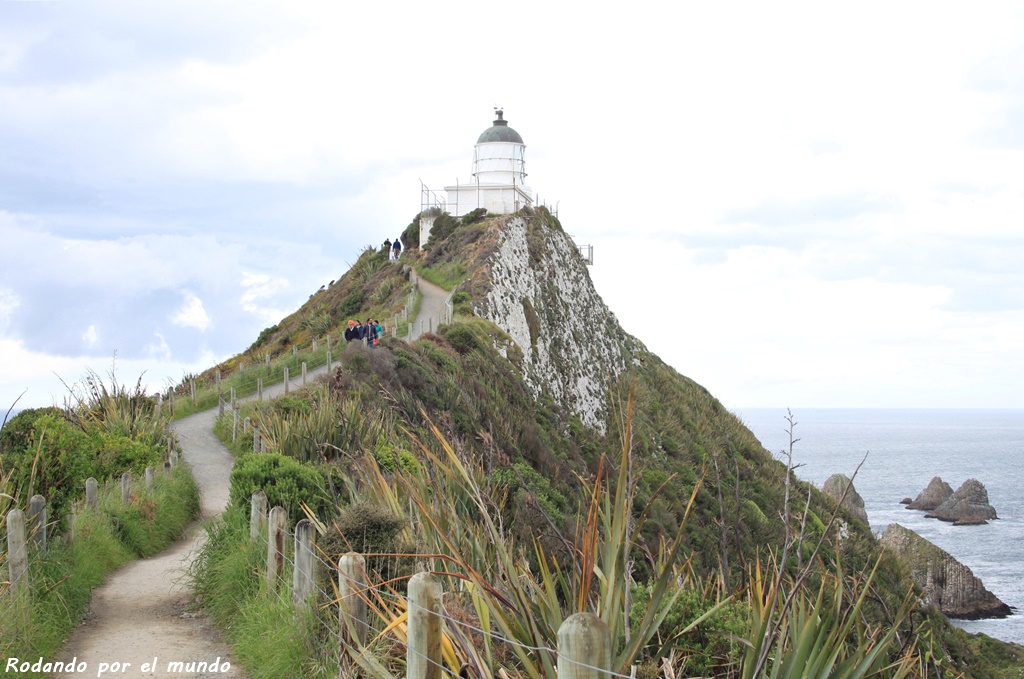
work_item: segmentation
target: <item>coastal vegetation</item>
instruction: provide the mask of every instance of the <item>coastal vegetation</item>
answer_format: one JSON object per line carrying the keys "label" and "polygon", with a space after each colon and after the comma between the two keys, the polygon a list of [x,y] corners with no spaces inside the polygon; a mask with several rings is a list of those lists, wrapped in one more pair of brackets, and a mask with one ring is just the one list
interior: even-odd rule
{"label": "coastal vegetation", "polygon": [[[455,289],[456,320],[413,343],[387,338],[374,349],[353,343],[334,355],[340,365],[325,379],[275,401],[243,404],[237,416],[259,425],[263,450],[317,470],[321,481],[300,492],[330,500],[305,506],[321,527],[321,558],[331,564],[354,543],[371,554],[381,591],[396,593],[419,567],[449,574],[447,613],[488,634],[451,639],[453,672],[464,662],[479,676],[552,676],[553,659],[515,647],[553,648],[559,622],[576,610],[601,611],[617,631],[616,671],[650,678],[674,671],[677,676],[764,676],[768,665],[793,673],[822,661],[861,668],[865,676],[999,676],[998,663],[983,662],[965,636],[935,611],[916,605],[917,591],[897,558],[882,550],[864,525],[796,476],[708,392],[646,351],[609,389],[614,407],[604,434],[585,425],[546,394],[525,388],[523,354],[502,328],[473,314],[487,273],[483,261],[495,248],[483,223],[453,226],[446,240],[460,239],[460,248],[443,249],[444,239],[405,257],[413,267],[457,265],[466,276]],[[330,616],[317,621],[270,612],[259,582],[244,585],[225,567],[223,592],[212,556],[194,577],[214,606],[227,606],[223,621],[260,676],[275,676],[259,645],[243,641],[286,629],[294,661],[313,674],[336,672]],[[403,659],[396,631],[402,608],[377,603],[375,629],[382,633],[372,647],[374,671],[402,672]],[[248,539],[245,512],[250,485],[233,493],[233,509],[211,533],[210,546],[233,552]],[[251,436],[240,435],[232,415],[220,419],[216,430],[243,466],[254,456]],[[372,297],[372,286],[387,279],[344,276],[333,285],[337,298]],[[252,568],[262,552],[251,546],[252,554],[231,559],[237,568]],[[610,540],[613,526],[628,526],[602,552],[592,540]],[[533,249],[544,251],[543,227],[535,228]],[[365,541],[373,521],[387,539]],[[472,650],[494,634],[494,646],[482,655]],[[403,280],[400,268],[375,272]],[[278,326],[276,342],[288,346],[287,333]]]}
{"label": "coastal vegetation", "polygon": [[[48,515],[47,547],[29,550],[27,578],[29,588],[16,598],[8,591],[6,523],[0,524],[0,658],[51,658],[75,629],[90,600],[92,588],[102,583],[107,575],[132,559],[154,555],[178,537],[199,512],[199,492],[188,468],[182,465],[155,474],[151,488],[143,480],[146,466],[162,467],[166,447],[164,429],[167,421],[155,412],[155,403],[137,383],[132,387],[88,373],[66,407],[23,410],[0,429],[0,514],[6,515],[10,508],[27,508],[28,498],[37,494],[46,496]],[[85,482],[90,476],[99,480],[96,507],[84,504]],[[120,476],[127,472],[132,476],[134,491],[127,503],[122,501]],[[25,676],[49,676],[30,672]]]}

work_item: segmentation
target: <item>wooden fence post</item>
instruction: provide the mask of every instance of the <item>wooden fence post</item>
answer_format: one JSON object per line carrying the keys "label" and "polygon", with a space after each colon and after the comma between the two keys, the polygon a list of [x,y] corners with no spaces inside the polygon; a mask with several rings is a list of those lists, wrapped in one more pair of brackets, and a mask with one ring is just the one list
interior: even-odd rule
{"label": "wooden fence post", "polygon": [[328,348],[328,349],[326,353],[327,364],[326,362],[328,373],[329,373],[331,369],[332,363],[332,354],[330,349]]}
{"label": "wooden fence post", "polygon": [[38,494],[31,497],[29,502],[28,527],[30,538],[34,548],[45,551],[47,546],[47,517],[46,498]]}
{"label": "wooden fence post", "polygon": [[577,613],[564,620],[557,633],[558,651],[557,671],[559,679],[606,679],[610,677],[611,657],[611,639],[609,630],[605,622],[598,616],[592,613]]}
{"label": "wooden fence post", "polygon": [[232,431],[232,442],[234,443],[237,438],[237,433],[239,418],[239,412],[236,404],[232,403],[233,420]]}
{"label": "wooden fence post", "polygon": [[263,378],[257,378],[257,387],[258,401],[263,401]]}
{"label": "wooden fence post", "polygon": [[251,498],[250,525],[250,540],[256,540],[267,528],[268,517],[267,516],[267,508],[268,500],[265,492],[261,490],[253,491]]}
{"label": "wooden fence post", "polygon": [[245,363],[243,362],[239,362],[238,366],[238,370],[239,376],[240,376],[244,375],[245,367]]}
{"label": "wooden fence post", "polygon": [[261,446],[259,426],[258,424],[253,424],[253,452],[257,453],[261,452]]}
{"label": "wooden fence post", "polygon": [[285,536],[287,529],[288,511],[283,507],[277,506],[269,511],[268,527],[267,585],[269,590],[275,590],[284,568],[284,560]]}
{"label": "wooden fence post", "polygon": [[169,457],[169,461],[172,467],[177,465],[179,461],[179,454],[176,450],[171,452]]}
{"label": "wooden fence post", "polygon": [[422,572],[413,575],[408,584],[408,596],[409,600],[407,644],[407,679],[439,679],[442,675],[441,598],[439,581],[432,573]]}
{"label": "wooden fence post", "polygon": [[221,382],[221,371],[222,370],[218,369],[215,372],[215,383],[219,391],[219,387]]}
{"label": "wooden fence post", "polygon": [[131,477],[130,473],[126,472],[121,475],[121,494],[122,504],[129,504],[131,497]]}
{"label": "wooden fence post", "polygon": [[221,418],[224,416],[225,408],[225,400],[220,392],[218,392],[218,417]]}
{"label": "wooden fence post", "polygon": [[331,341],[329,333],[326,337],[326,349],[328,353],[328,355],[331,349]]}
{"label": "wooden fence post", "polygon": [[154,482],[155,478],[154,473],[154,468],[151,466],[147,466],[145,469],[145,484],[147,490],[152,490],[154,486]]}
{"label": "wooden fence post", "polygon": [[190,388],[191,396],[193,403],[193,407],[197,406],[197,397],[195,380],[190,378]]}
{"label": "wooden fence post", "polygon": [[98,481],[94,478],[90,477],[86,481],[85,487],[86,491],[86,504],[88,508],[95,509],[98,507],[98,499],[97,495],[98,487]]}
{"label": "wooden fence post", "polygon": [[265,355],[265,366],[267,370],[269,370],[271,366],[271,356],[269,352],[268,351]]}
{"label": "wooden fence post", "polygon": [[338,574],[340,642],[342,646],[340,655],[344,658],[344,648],[346,644],[354,647],[358,650],[365,646],[368,628],[367,623],[367,605],[364,593],[366,587],[365,560],[362,556],[354,553],[349,553],[340,558]]}
{"label": "wooden fence post", "polygon": [[230,399],[232,408],[237,408],[236,399],[236,391],[233,385],[230,389]]}
{"label": "wooden fence post", "polygon": [[297,350],[297,345],[293,345],[292,350],[292,354],[294,358],[297,354],[298,348]]}
{"label": "wooden fence post", "polygon": [[316,353],[318,348],[318,344],[316,339],[312,339],[312,349],[311,353]]}
{"label": "wooden fence post", "polygon": [[287,394],[290,390],[290,373],[289,369],[286,365],[283,370],[284,382],[284,392]]}
{"label": "wooden fence post", "polygon": [[23,593],[27,594],[29,582],[28,577],[28,564],[26,534],[26,520],[24,512],[20,509],[14,508],[9,511],[6,518],[8,551],[8,578],[10,582],[10,589],[13,597],[19,596]]}
{"label": "wooden fence post", "polygon": [[307,383],[307,366],[306,362],[302,362],[301,365],[302,382],[302,386],[305,387]]}
{"label": "wooden fence post", "polygon": [[314,572],[313,537],[313,526],[310,519],[306,518],[299,521],[295,527],[293,564],[294,562],[293,579],[293,602],[298,607],[303,607],[313,590]]}

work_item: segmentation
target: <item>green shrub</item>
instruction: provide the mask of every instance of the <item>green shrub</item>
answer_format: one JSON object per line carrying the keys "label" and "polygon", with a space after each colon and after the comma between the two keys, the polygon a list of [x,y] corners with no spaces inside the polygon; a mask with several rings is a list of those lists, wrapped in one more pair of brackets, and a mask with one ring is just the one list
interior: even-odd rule
{"label": "green shrub", "polygon": [[471,329],[464,325],[449,325],[441,334],[449,344],[460,354],[466,354],[480,347],[480,343],[478,339]]}
{"label": "green shrub", "polygon": [[390,580],[402,574],[412,575],[415,559],[411,554],[415,550],[401,539],[401,532],[405,524],[402,518],[397,516],[385,507],[366,502],[360,502],[347,507],[335,520],[326,533],[318,542],[318,546],[331,561],[336,563],[341,556],[351,551],[366,556],[366,570],[381,580]]}
{"label": "green shrub", "polygon": [[314,468],[303,464],[292,458],[277,454],[247,454],[236,460],[231,476],[230,503],[244,509],[249,507],[252,494],[259,489],[267,495],[269,507],[282,506],[288,510],[290,522],[293,524],[305,517],[300,504],[305,503],[319,516],[328,516],[332,502],[326,490],[323,475]]}
{"label": "green shrub", "polygon": [[487,208],[478,208],[466,214],[461,219],[462,225],[469,225],[482,220],[487,216]]}
{"label": "green shrub", "polygon": [[355,318],[364,307],[365,296],[362,290],[355,290],[347,296],[338,309],[338,318],[345,319]]}
{"label": "green shrub", "polygon": [[420,240],[419,236],[420,226],[420,217],[418,214],[403,232],[400,238],[406,251],[416,249],[418,249]]}

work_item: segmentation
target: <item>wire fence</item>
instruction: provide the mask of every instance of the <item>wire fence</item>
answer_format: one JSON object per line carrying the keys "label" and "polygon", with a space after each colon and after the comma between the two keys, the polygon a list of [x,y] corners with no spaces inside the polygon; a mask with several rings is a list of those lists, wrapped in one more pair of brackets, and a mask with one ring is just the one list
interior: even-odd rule
{"label": "wire fence", "polygon": [[[294,386],[306,386],[310,374],[326,367],[329,371],[347,345],[354,341],[368,345],[368,339],[345,340],[343,332],[323,335],[312,340],[308,346],[293,345],[290,350],[274,355],[269,351],[259,355],[250,354],[248,362],[239,362],[231,375],[224,375],[220,369],[203,378],[190,378],[158,395],[158,407],[168,407],[172,416],[181,416],[216,407],[222,403],[233,406],[238,400],[254,397],[261,400],[263,388],[284,383],[287,390]],[[426,332],[434,332],[444,324],[451,323],[454,315],[450,294],[445,301],[445,308],[441,313],[410,319],[419,286],[415,283],[403,309],[385,321],[378,338],[389,336],[414,341]]]}
{"label": "wire fence", "polygon": [[[368,637],[372,642],[386,639],[405,648],[407,678],[447,675],[480,676],[471,669],[467,659],[454,650],[454,660],[463,666],[451,666],[452,658],[444,659],[441,648],[466,649],[486,644],[495,658],[504,658],[509,666],[514,665],[519,652],[537,656],[537,666],[545,666],[540,655],[545,654],[549,667],[558,664],[560,677],[565,666],[570,677],[631,677],[610,670],[610,636],[597,615],[577,614],[597,619],[599,626],[588,620],[587,633],[601,632],[605,637],[594,642],[581,643],[578,637],[561,649],[563,631],[576,615],[566,620],[558,634],[560,648],[514,640],[482,626],[475,614],[468,614],[457,597],[457,585],[451,585],[447,605],[441,593],[441,583],[453,573],[424,571],[414,575],[385,578],[377,571],[382,570],[393,576],[399,569],[399,559],[418,555],[423,561],[437,555],[347,554],[337,561],[296,535],[313,533],[299,528],[307,519],[291,530],[285,527],[279,538],[272,518],[262,524],[268,527],[255,533],[256,548],[267,553],[266,570],[279,561],[281,569],[268,577],[266,592],[282,606],[293,607],[297,615],[304,611],[313,613],[317,631],[326,641],[327,659],[341,667],[351,666],[362,655]],[[317,577],[297,564],[303,554],[310,555],[316,572],[330,574],[330,578]],[[368,559],[378,559],[378,569],[366,567]],[[498,676],[498,668],[490,668],[481,676]],[[452,643],[445,645],[433,635],[443,635]],[[282,545],[293,545],[278,555],[275,551]],[[265,508],[265,504],[251,514],[256,518]],[[310,591],[308,596],[295,596],[296,591]],[[402,594],[403,583],[408,591]]]}
{"label": "wire fence", "polygon": [[[56,540],[68,544],[74,541],[76,525],[79,515],[88,510],[104,512],[113,504],[129,505],[139,499],[147,499],[164,479],[155,467],[150,466],[140,475],[125,473],[102,484],[90,477],[84,484],[84,492],[71,501],[64,531],[59,533],[59,521],[52,519],[47,500],[42,494],[30,497],[26,509],[12,505],[7,512],[0,530],[0,597],[11,595],[13,599],[12,605],[22,607],[29,605],[32,575],[40,561],[49,558],[49,548]],[[172,448],[168,461],[164,463],[163,470],[168,471],[178,460],[178,454]]]}

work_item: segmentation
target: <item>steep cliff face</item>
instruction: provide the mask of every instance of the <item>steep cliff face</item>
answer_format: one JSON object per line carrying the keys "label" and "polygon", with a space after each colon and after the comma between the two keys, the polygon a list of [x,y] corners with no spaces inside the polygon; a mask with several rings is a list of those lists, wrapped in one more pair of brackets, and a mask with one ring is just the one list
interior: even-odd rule
{"label": "steep cliff face", "polygon": [[547,395],[586,424],[604,433],[609,384],[637,360],[637,352],[644,349],[638,341],[626,334],[596,291],[575,245],[554,221],[540,216],[516,216],[505,221],[497,233],[496,247],[487,259],[489,287],[482,301],[473,308],[475,313],[495,323],[507,332],[522,350],[525,381],[535,393]]}
{"label": "steep cliff face", "polygon": [[1010,608],[984,587],[982,581],[973,575],[972,571],[949,554],[913,531],[897,524],[890,524],[880,540],[882,544],[899,554],[909,566],[912,577],[924,591],[927,602],[936,606],[946,615],[953,618],[972,619],[996,617],[1005,617],[1012,612]]}

